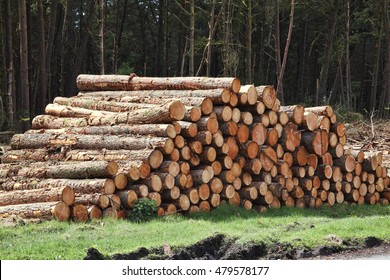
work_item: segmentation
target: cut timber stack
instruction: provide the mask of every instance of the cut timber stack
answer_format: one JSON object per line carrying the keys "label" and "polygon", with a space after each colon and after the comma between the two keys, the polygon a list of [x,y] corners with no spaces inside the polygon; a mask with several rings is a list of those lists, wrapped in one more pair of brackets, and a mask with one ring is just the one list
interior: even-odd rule
{"label": "cut timber stack", "polygon": [[338,121],[330,106],[306,108],[299,105],[281,106],[272,86],[241,85],[237,78],[206,78],[202,77],[158,78],[107,75],[103,76],[80,75],[77,80],[79,95],[70,98],[58,97],[46,107],[45,115],[36,116],[32,123],[33,129],[13,137],[11,141],[12,149],[3,154],[0,172],[0,217],[19,216],[25,218],[33,218],[84,221],[105,216],[124,219],[141,197],[156,201],[159,215],[182,212],[210,211],[223,202],[261,211],[282,206],[317,207],[339,203],[388,205],[390,197],[390,181],[380,153],[367,153],[347,149],[345,126]]}

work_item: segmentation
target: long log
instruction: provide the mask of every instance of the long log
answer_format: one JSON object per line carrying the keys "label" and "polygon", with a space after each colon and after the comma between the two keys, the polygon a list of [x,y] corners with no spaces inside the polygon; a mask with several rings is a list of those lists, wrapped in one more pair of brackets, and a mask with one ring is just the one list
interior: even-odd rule
{"label": "long log", "polygon": [[124,134],[141,135],[152,135],[158,137],[164,137],[175,138],[177,134],[173,125],[171,124],[142,124],[132,125],[120,124],[122,125],[106,126],[98,126],[76,127],[67,127],[56,129],[45,129],[36,130],[38,129],[30,130],[26,131],[25,134],[40,134],[44,133],[49,134],[77,134],[100,135],[120,135]]}
{"label": "long log", "polygon": [[39,134],[15,134],[11,140],[11,147],[14,149],[32,149],[43,148],[49,146],[68,146],[77,149],[106,149],[117,150],[121,149],[140,150],[150,148],[161,148],[166,154],[170,154],[174,148],[174,144],[172,139],[164,137],[139,137],[108,135],[110,136],[100,135],[87,135],[69,134],[65,135]]}
{"label": "long log", "polygon": [[324,130],[319,130],[315,132],[307,132],[307,131],[302,133],[302,141],[308,151],[316,154],[320,156],[324,155],[327,152],[328,148],[329,138],[328,133]]}
{"label": "long log", "polygon": [[88,122],[88,118],[59,118],[54,116],[44,115],[37,115],[32,121],[32,128],[37,129],[61,129],[65,127],[86,127],[89,125]]}
{"label": "long log", "polygon": [[56,187],[42,188],[31,190],[23,190],[1,193],[0,194],[0,206],[33,203],[42,202],[49,202],[62,201],[70,206],[74,203],[75,199],[75,194],[73,189],[68,186],[63,187]]}
{"label": "long log", "polygon": [[0,190],[5,191],[31,190],[38,189],[57,188],[66,187],[70,187],[77,193],[98,193],[113,194],[115,190],[115,185],[112,179],[82,179],[78,180],[66,179],[48,179],[26,178],[18,178],[17,179],[13,178],[9,179],[10,178],[5,179],[2,183],[0,180]]}
{"label": "long log", "polygon": [[[55,178],[76,179],[95,178],[99,178],[110,177],[116,174],[118,170],[118,166],[115,162],[99,161],[92,161],[90,162],[82,162],[78,163],[70,162],[53,165],[35,166],[23,167],[19,169],[15,175],[19,176],[33,178],[31,177],[42,178]],[[9,176],[13,174],[5,174]]]}
{"label": "long log", "polygon": [[187,89],[191,90],[200,89],[207,89],[228,88],[236,93],[239,91],[241,84],[239,78],[220,78],[198,77],[144,77],[121,75],[90,75],[82,74],[77,77],[77,86],[79,90],[90,90],[94,91],[101,90],[174,90],[181,89],[179,90]]}
{"label": "long log", "polygon": [[208,98],[214,104],[225,104],[229,103],[231,96],[230,89],[220,88],[218,89],[196,90],[153,90],[119,91],[103,91],[81,92],[78,95],[78,97],[85,98],[90,98],[98,101],[102,101],[107,100],[119,102],[139,102],[144,103],[152,102],[152,100],[166,100],[176,98]]}
{"label": "long log", "polygon": [[9,217],[16,216],[23,218],[36,218],[46,220],[50,220],[54,215],[54,218],[60,221],[65,221],[69,220],[70,216],[70,209],[68,205],[64,202],[44,202],[40,203],[35,203],[14,205],[4,206],[0,207],[0,217],[3,218]]}

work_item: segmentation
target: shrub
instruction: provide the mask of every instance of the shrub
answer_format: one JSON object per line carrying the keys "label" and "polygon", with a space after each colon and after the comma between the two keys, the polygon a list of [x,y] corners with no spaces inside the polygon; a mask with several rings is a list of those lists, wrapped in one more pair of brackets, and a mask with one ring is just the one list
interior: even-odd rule
{"label": "shrub", "polygon": [[131,219],[139,223],[148,221],[155,217],[157,210],[156,202],[153,200],[145,198],[140,198],[135,204],[132,212]]}

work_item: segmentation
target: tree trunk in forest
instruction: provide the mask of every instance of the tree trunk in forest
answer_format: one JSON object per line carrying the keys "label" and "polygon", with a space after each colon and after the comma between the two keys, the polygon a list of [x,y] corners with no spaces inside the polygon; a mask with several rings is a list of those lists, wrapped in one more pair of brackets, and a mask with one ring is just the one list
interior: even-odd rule
{"label": "tree trunk in forest", "polygon": [[28,53],[28,46],[27,13],[26,0],[19,0],[19,14],[20,36],[20,73],[21,81],[22,103],[22,109],[21,116],[22,127],[23,131],[30,129],[30,95],[29,76]]}
{"label": "tree trunk in forest", "polygon": [[189,40],[189,70],[188,75],[190,76],[194,76],[195,72],[194,71],[194,65],[195,49],[194,51],[195,45],[194,47],[195,41],[195,2],[194,0],[190,0],[190,21]]}
{"label": "tree trunk in forest", "polygon": [[384,22],[386,33],[386,52],[387,50],[386,57],[385,66],[384,81],[381,99],[381,103],[380,110],[383,110],[381,116],[385,118],[389,118],[390,116],[390,29],[389,6],[389,1],[387,0],[383,0]]}
{"label": "tree trunk in forest", "polygon": [[253,81],[252,72],[253,71],[252,66],[252,35],[253,29],[252,24],[253,26],[252,5],[252,0],[247,0],[247,14],[246,21],[247,19],[246,26],[246,77],[246,83],[250,85]]}
{"label": "tree trunk in forest", "polygon": [[118,73],[119,54],[119,50],[121,46],[121,42],[124,25],[127,11],[128,1],[129,0],[125,0],[123,1],[124,3],[122,7],[120,4],[121,0],[117,0],[117,10],[115,35],[114,44],[114,62],[113,60],[114,73]]}
{"label": "tree trunk in forest", "polygon": [[276,76],[277,84],[276,82],[277,88],[276,86],[278,95],[281,90],[283,93],[282,86],[284,85],[279,85],[278,83],[281,72],[281,68],[282,62],[281,55],[280,34],[280,14],[279,16],[280,10],[280,0],[274,0],[275,2],[275,19],[274,17],[275,41],[276,61]]}
{"label": "tree trunk in forest", "polygon": [[6,59],[7,81],[7,98],[8,128],[11,130],[15,129],[15,124],[16,118],[15,114],[16,96],[16,86],[15,73],[13,53],[13,39],[12,24],[11,9],[10,0],[4,0],[4,6],[3,11],[6,39]]}
{"label": "tree trunk in forest", "polygon": [[321,66],[320,76],[319,81],[319,85],[317,90],[316,99],[316,105],[320,105],[320,103],[323,103],[323,98],[326,96],[328,75],[332,52],[333,50],[333,45],[336,28],[338,13],[338,0],[333,0],[332,8],[333,8],[329,14],[331,15],[328,22],[329,26],[325,48],[323,62]]}
{"label": "tree trunk in forest", "polygon": [[40,90],[36,97],[37,99],[37,105],[36,112],[41,115],[44,111],[44,108],[46,104],[47,93],[48,89],[47,78],[48,73],[46,68],[47,64],[46,59],[47,59],[46,55],[45,20],[45,14],[42,0],[38,0],[38,21],[39,29],[38,27],[39,33],[39,57],[40,79]]}
{"label": "tree trunk in forest", "polygon": [[[285,70],[287,62],[289,48],[291,41],[292,34],[293,28],[294,16],[295,4],[295,0],[291,0],[290,20],[289,24],[289,28],[284,51],[283,60],[280,67],[280,72],[278,78],[277,87],[277,91],[279,95],[279,101],[280,99],[282,106],[284,103],[283,80]],[[280,44],[279,42],[279,46],[280,48]]]}
{"label": "tree trunk in forest", "polygon": [[373,57],[373,71],[372,76],[371,89],[369,106],[369,111],[371,112],[375,112],[378,104],[377,103],[378,80],[379,76],[380,61],[381,47],[382,46],[384,22],[382,13],[384,12],[382,11],[379,12],[380,22],[378,38],[375,45],[375,53]]}
{"label": "tree trunk in forest", "polygon": [[66,2],[62,4],[64,9],[63,21],[62,25],[61,36],[61,40],[60,63],[60,95],[63,96],[67,96],[68,89],[67,84],[68,80],[67,78],[69,74],[69,73],[66,72],[66,60],[68,41],[68,24],[69,20],[70,12],[72,9],[73,4],[72,6],[73,1],[71,0],[66,0]]}
{"label": "tree trunk in forest", "polygon": [[104,22],[105,14],[104,9],[105,1],[103,0],[99,0],[99,40],[100,60],[100,74],[103,75],[105,74],[105,57],[104,38]]}
{"label": "tree trunk in forest", "polygon": [[352,96],[351,72],[350,55],[350,4],[350,0],[346,0],[345,3],[345,47],[345,74],[346,96],[346,102],[347,110],[353,110],[351,95]]}

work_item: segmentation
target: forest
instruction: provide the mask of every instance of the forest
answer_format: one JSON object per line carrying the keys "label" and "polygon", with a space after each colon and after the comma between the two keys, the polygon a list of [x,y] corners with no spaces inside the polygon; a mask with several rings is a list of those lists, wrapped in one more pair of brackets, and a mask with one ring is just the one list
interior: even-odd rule
{"label": "forest", "polygon": [[303,104],[307,106],[330,104],[339,109],[379,118],[390,118],[390,35],[389,0],[153,0],[0,0],[1,17],[0,32],[1,37],[0,74],[0,130],[24,131],[29,128],[33,117],[44,112],[45,106],[58,96],[68,97],[77,94],[76,78],[80,73],[103,74],[135,74],[139,76],[182,76],[239,77],[243,84],[274,85],[283,104]]}

